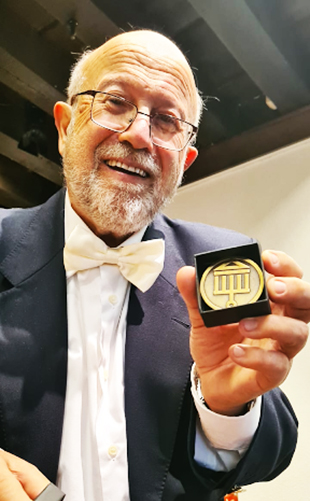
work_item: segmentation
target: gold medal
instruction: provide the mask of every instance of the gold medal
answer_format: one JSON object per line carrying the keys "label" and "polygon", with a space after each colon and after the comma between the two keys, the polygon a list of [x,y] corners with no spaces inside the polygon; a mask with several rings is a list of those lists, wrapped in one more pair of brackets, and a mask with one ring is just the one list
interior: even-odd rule
{"label": "gold medal", "polygon": [[219,262],[214,265],[207,268],[203,274],[200,283],[200,294],[204,301],[211,309],[216,310],[244,305],[254,303],[259,299],[264,288],[264,277],[263,272],[256,262],[250,259],[240,259],[231,259]]}

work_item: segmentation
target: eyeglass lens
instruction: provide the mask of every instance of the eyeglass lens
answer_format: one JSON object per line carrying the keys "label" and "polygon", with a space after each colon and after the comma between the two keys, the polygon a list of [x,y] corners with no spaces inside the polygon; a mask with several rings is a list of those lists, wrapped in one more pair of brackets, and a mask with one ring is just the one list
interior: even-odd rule
{"label": "eyeglass lens", "polygon": [[[92,120],[99,125],[117,132],[124,132],[135,119],[138,112],[136,106],[132,103],[112,95],[99,93],[94,96],[92,107]],[[181,149],[185,146],[192,131],[192,127],[174,117],[163,114],[155,114],[150,118],[151,124],[151,135],[153,143],[157,145],[174,149]]]}
{"label": "eyeglass lens", "polygon": [[136,110],[135,106],[128,102],[108,94],[97,93],[94,97],[92,108],[92,117],[94,121],[101,125],[116,131],[124,131],[135,118],[136,114]]}

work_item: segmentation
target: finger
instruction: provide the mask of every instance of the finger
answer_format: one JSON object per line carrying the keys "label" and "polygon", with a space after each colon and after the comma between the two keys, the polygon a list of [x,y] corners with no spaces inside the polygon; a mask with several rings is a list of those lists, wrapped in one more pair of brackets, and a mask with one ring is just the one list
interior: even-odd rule
{"label": "finger", "polygon": [[188,309],[189,314],[192,326],[195,327],[200,327],[204,325],[202,318],[199,312],[197,297],[196,288],[196,278],[195,269],[189,266],[185,266],[179,270],[176,277],[177,281],[177,285],[185,303]]}
{"label": "finger", "polygon": [[18,480],[10,470],[5,460],[0,456],[0,501],[30,501],[31,499],[25,492],[23,488]]}
{"label": "finger", "polygon": [[244,319],[239,323],[239,331],[244,337],[259,340],[269,340],[274,342],[273,344],[269,342],[269,344],[265,343],[267,349],[272,345],[273,350],[284,353],[291,360],[306,344],[308,337],[308,327],[304,322],[288,317],[284,317],[276,315],[267,315],[269,316]]}
{"label": "finger", "polygon": [[310,284],[297,278],[289,277],[285,277],[277,278],[273,277],[268,279],[267,284],[267,288],[269,296],[273,303],[272,308],[272,312],[277,313],[284,314],[303,321],[307,323],[310,321]]}
{"label": "finger", "polygon": [[267,286],[269,296],[272,301],[283,304],[289,304],[292,308],[301,309],[310,309],[310,284],[298,278],[292,277],[282,277],[280,278],[272,277],[268,279]]}
{"label": "finger", "polygon": [[256,346],[250,346],[241,344],[232,346],[229,351],[230,358],[238,365],[256,372],[256,381],[258,388],[256,397],[260,394],[264,393],[269,390],[280,385],[286,378],[289,373],[292,363],[284,353],[272,349],[266,350]]}
{"label": "finger", "polygon": [[262,253],[262,258],[265,270],[269,273],[276,276],[294,276],[298,278],[302,278],[303,272],[299,265],[295,261],[295,260],[282,251],[267,250]]}
{"label": "finger", "polygon": [[22,486],[24,490],[31,499],[35,499],[47,486],[50,482],[35,466],[12,454],[2,450],[0,450],[0,457],[5,460],[8,467],[10,471],[14,474],[16,478]]}

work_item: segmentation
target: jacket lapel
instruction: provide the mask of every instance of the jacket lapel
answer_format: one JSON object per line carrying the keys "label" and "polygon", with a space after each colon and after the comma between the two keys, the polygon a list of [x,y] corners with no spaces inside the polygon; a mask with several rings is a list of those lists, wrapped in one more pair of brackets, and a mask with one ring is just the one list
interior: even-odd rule
{"label": "jacket lapel", "polygon": [[[1,443],[4,448],[36,464],[52,481],[56,478],[60,448],[66,381],[67,348],[66,289],[62,254],[64,241],[63,228],[64,193],[63,190],[41,207],[21,212],[18,218],[9,217],[1,222],[5,236],[5,246],[1,251],[0,273],[5,277],[7,287],[0,295],[0,303],[2,323],[0,341],[1,428],[5,431]],[[128,312],[125,363],[125,410],[126,414],[131,501],[146,499],[150,501],[158,501],[161,497],[173,450],[184,393],[187,388],[191,361],[188,348],[189,338],[189,325],[186,307],[176,288],[175,277],[177,270],[185,264],[178,252],[176,244],[171,237],[167,237],[164,225],[155,222],[147,231],[143,239],[166,238],[166,256],[164,270],[149,291],[144,294],[132,287]],[[16,245],[16,234],[21,235]],[[6,349],[1,349],[2,342]]]}
{"label": "jacket lapel", "polygon": [[125,407],[126,415],[131,501],[146,499],[150,501],[158,501],[161,497],[173,450],[184,394],[188,384],[190,367],[192,363],[189,352],[189,325],[186,307],[176,288],[175,277],[177,270],[185,264],[172,240],[165,237],[161,224],[154,224],[146,231],[145,239],[157,238],[161,237],[166,239],[166,253],[164,270],[149,291],[144,294],[132,287],[129,308],[127,328],[125,364]]}
{"label": "jacket lapel", "polygon": [[66,379],[67,340],[66,299],[65,273],[63,267],[62,252],[64,239],[63,234],[63,214],[64,194],[62,190],[42,206],[26,211],[21,211],[18,218],[14,217],[14,210],[2,221],[3,245],[1,252],[0,272],[5,279],[6,289],[0,295],[1,326],[0,347],[1,428],[3,429],[2,446],[8,450],[34,463],[53,481],[56,477],[61,437]]}

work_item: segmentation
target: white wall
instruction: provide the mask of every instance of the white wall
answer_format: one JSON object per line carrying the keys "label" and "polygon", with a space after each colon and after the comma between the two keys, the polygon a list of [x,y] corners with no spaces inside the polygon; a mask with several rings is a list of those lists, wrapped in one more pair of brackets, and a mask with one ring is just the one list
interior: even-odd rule
{"label": "white wall", "polygon": [[[303,267],[305,280],[310,282],[310,138],[286,148],[181,188],[172,204],[164,211],[171,217],[201,222],[234,229],[260,240],[263,249],[273,248],[287,252]],[[258,484],[246,488],[245,492],[239,495],[240,501],[260,501],[264,500],[299,501],[309,499],[310,471],[309,449],[310,445],[310,341],[306,348],[297,356],[290,375],[283,385],[284,390],[291,400],[300,422],[299,440],[296,452],[290,467],[279,477],[271,482]]]}

